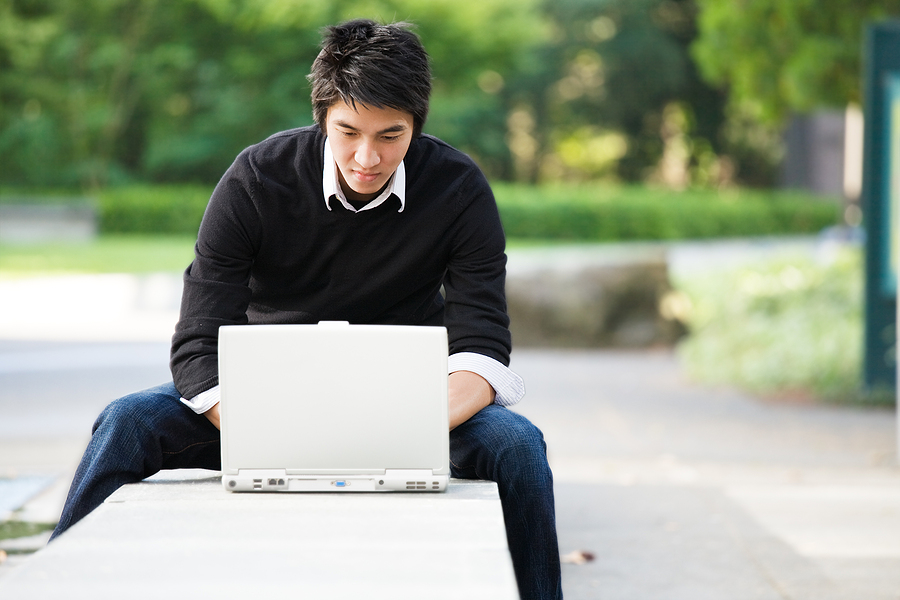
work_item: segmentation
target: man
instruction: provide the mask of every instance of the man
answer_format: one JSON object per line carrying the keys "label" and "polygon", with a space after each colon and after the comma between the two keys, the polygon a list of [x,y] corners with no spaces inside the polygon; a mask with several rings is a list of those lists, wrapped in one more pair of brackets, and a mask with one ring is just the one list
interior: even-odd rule
{"label": "man", "polygon": [[310,75],[315,126],[278,133],[241,153],[216,187],[201,224],[192,264],[185,271],[181,315],[172,343],[171,366],[174,382],[114,400],[98,417],[90,443],[78,469],[54,538],[96,507],[118,487],[172,467],[220,469],[217,351],[218,328],[224,324],[315,323],[325,319],[357,323],[447,326],[450,351],[449,399],[451,472],[454,477],[488,479],[498,483],[516,576],[522,598],[561,598],[552,480],[541,432],[522,417],[506,409],[525,394],[521,379],[508,369],[511,345],[504,293],[505,243],[496,205],[484,176],[469,158],[435,138],[421,133],[428,111],[431,77],[427,56],[417,37],[403,24],[386,25],[360,20],[329,28]]}

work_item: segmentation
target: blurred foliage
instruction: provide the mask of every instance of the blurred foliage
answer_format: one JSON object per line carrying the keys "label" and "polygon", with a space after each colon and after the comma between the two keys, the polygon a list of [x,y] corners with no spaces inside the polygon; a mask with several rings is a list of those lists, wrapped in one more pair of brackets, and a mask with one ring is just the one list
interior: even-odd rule
{"label": "blurred foliage", "polygon": [[[507,237],[523,240],[601,241],[697,239],[718,237],[816,233],[840,222],[840,201],[791,190],[772,191],[691,189],[678,192],[645,186],[600,184],[565,185],[561,184],[530,185],[495,182],[493,187]],[[196,235],[212,188],[206,185],[155,185],[135,184],[107,188],[96,192],[92,199],[98,211],[99,229],[102,234],[153,234]]]}
{"label": "blurred foliage", "polygon": [[[511,83],[510,145],[520,180],[588,179],[611,174],[630,182],[650,178],[668,149],[671,155],[673,145],[681,144],[677,168],[679,172],[662,178],[662,182],[678,188],[698,181],[690,171],[709,170],[703,156],[720,151],[718,132],[723,122],[724,95],[702,82],[689,55],[689,47],[696,34],[696,10],[693,0],[546,0],[542,8],[553,35],[550,42],[535,49],[530,69]],[[677,114],[680,121],[675,127],[668,115]]]}
{"label": "blurred foliage", "polygon": [[727,90],[734,114],[747,115],[770,124],[782,124],[790,112],[805,112],[821,106],[845,107],[849,102],[861,103],[860,90],[864,28],[865,24],[892,16],[900,18],[900,0],[752,0],[695,0],[701,9],[697,25],[700,32],[692,47],[693,54],[705,77]]}
{"label": "blurred foliage", "polygon": [[279,130],[312,123],[306,74],[317,52],[321,27],[352,17],[413,21],[432,58],[436,88],[426,130],[471,154],[493,179],[525,181],[651,180],[673,188],[726,185],[730,183],[772,184],[779,155],[777,132],[756,129],[753,115],[726,116],[727,92],[702,81],[689,51],[697,38],[698,11],[694,0],[259,0],[0,0],[0,183],[94,189],[132,181],[214,183],[240,150]]}
{"label": "blurred foliage", "polygon": [[[312,123],[306,76],[318,49],[321,27],[356,15],[387,19],[414,17],[433,58],[438,96],[480,92],[476,82],[483,65],[506,71],[527,45],[540,42],[542,25],[527,0],[485,0],[469,3],[465,10],[449,0],[405,0],[320,2],[316,0],[79,0],[0,0],[0,180],[4,183],[97,187],[132,180],[164,182],[215,182],[241,149],[279,130]],[[445,110],[443,120],[466,122],[467,117]],[[466,137],[452,141],[466,147]]]}
{"label": "blurred foliage", "polygon": [[[591,243],[604,241],[669,240],[716,237],[814,233],[837,222],[837,201],[830,202],[796,191],[771,192],[748,190],[721,192],[697,189],[677,192],[640,186],[582,185],[534,185],[501,183],[493,185],[509,243],[516,246],[559,242]],[[90,242],[7,244],[0,246],[0,273],[3,277],[59,272],[142,272],[182,270],[191,261],[193,242],[212,186],[201,185],[150,185],[139,184],[103,189],[92,199],[100,221],[101,236]],[[84,202],[84,199],[55,198],[54,202]],[[48,196],[35,196],[34,201],[45,202]]]}
{"label": "blurred foliage", "polygon": [[685,295],[671,303],[688,323],[690,334],[679,347],[679,353],[689,373],[701,382],[734,385],[758,393],[776,396],[854,401],[861,397],[862,331],[862,252],[855,248],[840,250],[818,261],[810,257],[784,257],[726,272],[707,272],[681,276],[674,284]]}
{"label": "blurred foliage", "polygon": [[196,236],[205,209],[212,191],[210,187],[199,185],[130,185],[107,188],[97,193],[98,225],[100,232],[123,234],[134,233],[157,234],[182,234]]}
{"label": "blurred foliage", "polygon": [[797,191],[697,190],[674,191],[640,186],[618,186],[586,185],[578,187],[553,185],[533,186],[495,184],[494,188],[506,236],[515,239],[553,240],[604,242],[634,240],[673,240],[793,234],[813,234],[838,223],[840,216],[838,198],[829,201]]}

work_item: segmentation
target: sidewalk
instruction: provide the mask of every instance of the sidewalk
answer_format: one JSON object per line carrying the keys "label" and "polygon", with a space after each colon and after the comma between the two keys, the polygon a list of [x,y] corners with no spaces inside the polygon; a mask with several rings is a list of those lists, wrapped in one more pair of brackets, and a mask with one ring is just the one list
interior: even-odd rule
{"label": "sidewalk", "polygon": [[[525,378],[528,394],[518,409],[544,430],[557,489],[557,513],[566,599],[851,599],[898,600],[900,596],[900,472],[896,456],[895,411],[770,402],[731,390],[703,388],[685,380],[674,355],[667,351],[632,352],[516,350],[511,367]],[[54,473],[58,484],[26,505],[25,516],[42,503],[58,508],[93,417],[106,399],[70,403],[68,419],[81,422],[76,430],[59,423],[44,436],[19,434],[43,408],[30,400],[48,398],[80,385],[76,378],[87,372],[97,383],[121,376],[120,388],[165,371],[164,345],[170,330],[148,323],[175,322],[178,292],[158,277],[152,285],[146,279],[92,297],[113,297],[152,286],[124,309],[97,308],[90,318],[72,320],[70,315],[45,315],[24,310],[39,304],[40,295],[29,300],[16,291],[20,331],[34,333],[30,341],[0,340],[0,477],[16,468],[19,476]],[[702,268],[705,260],[745,260],[755,252],[781,252],[784,246],[742,248],[703,245],[680,247],[679,269]],[[90,294],[98,280],[42,283],[75,298]],[[821,252],[821,245],[799,239],[790,247],[799,252]],[[0,567],[0,598],[4,573],[29,559],[19,556]],[[591,249],[558,249],[556,256],[571,251],[590,261]],[[550,259],[511,252],[511,262]],[[11,457],[35,457],[26,464],[11,464]],[[0,306],[10,297],[0,281]],[[6,330],[9,321],[0,321],[0,338]]]}
{"label": "sidewalk", "polygon": [[563,554],[583,548],[598,557],[586,565],[563,565],[567,598],[639,599],[764,598],[897,599],[900,595],[900,474],[895,455],[895,424],[893,411],[768,403],[734,391],[700,388],[685,381],[674,357],[669,352],[532,352],[516,352],[513,365],[528,383],[528,395],[520,410],[544,429],[556,478],[560,541]]}

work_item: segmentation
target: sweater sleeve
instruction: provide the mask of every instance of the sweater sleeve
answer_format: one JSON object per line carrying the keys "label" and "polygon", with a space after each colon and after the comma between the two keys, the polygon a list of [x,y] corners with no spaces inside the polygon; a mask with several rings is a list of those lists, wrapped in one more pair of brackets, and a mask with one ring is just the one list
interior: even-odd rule
{"label": "sweater sleeve", "polygon": [[260,219],[254,199],[256,180],[247,153],[243,153],[232,165],[214,190],[201,223],[195,248],[195,258],[185,272],[180,315],[172,340],[170,366],[176,388],[183,397],[191,398],[218,385],[218,330],[221,325],[247,324],[247,309],[252,294],[249,287],[250,273],[260,234]]}
{"label": "sweater sleeve", "polygon": [[444,281],[446,298],[445,321],[448,331],[451,355],[460,352],[472,352],[492,358],[508,367],[511,347],[505,292],[506,261],[505,240],[496,203],[488,183],[479,169],[474,164],[466,182],[460,186],[457,198],[461,210],[453,228],[453,246]]}

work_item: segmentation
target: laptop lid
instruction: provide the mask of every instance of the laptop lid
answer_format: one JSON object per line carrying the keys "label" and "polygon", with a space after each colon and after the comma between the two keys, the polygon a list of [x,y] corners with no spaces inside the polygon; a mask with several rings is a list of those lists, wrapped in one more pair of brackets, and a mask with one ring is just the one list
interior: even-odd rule
{"label": "laptop lid", "polygon": [[365,325],[325,322],[315,325],[262,325],[222,326],[219,335],[223,485],[232,490],[293,491],[422,489],[444,489],[449,473],[449,434],[447,400],[447,335],[444,327]]}

